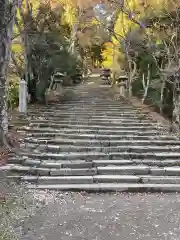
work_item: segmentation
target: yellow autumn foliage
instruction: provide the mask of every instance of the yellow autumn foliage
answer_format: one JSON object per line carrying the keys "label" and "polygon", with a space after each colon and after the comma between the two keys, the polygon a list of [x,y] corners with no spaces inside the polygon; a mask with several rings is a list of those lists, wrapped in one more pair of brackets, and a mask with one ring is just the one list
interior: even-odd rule
{"label": "yellow autumn foliage", "polygon": [[[177,9],[180,5],[180,1],[178,0],[141,0],[143,1],[135,0],[127,0],[124,2],[125,6],[125,13],[119,9],[118,11],[118,15],[116,21],[114,25],[114,36],[111,37],[112,45],[108,45],[106,46],[104,51],[102,52],[102,56],[104,60],[103,63],[104,64],[112,69],[117,67],[118,64],[120,69],[122,67],[120,66],[119,61],[124,59],[123,53],[121,52],[120,47],[120,42],[126,37],[127,33],[138,28],[139,28],[139,24],[136,23],[136,21],[140,21],[140,19],[145,18],[143,17],[147,18],[151,16],[160,16],[161,12],[162,14],[165,9],[168,12]],[[153,34],[151,29],[145,29],[144,32],[145,33],[156,38],[157,38],[156,43],[160,41],[159,37],[160,37],[158,33],[154,32],[153,31]],[[135,21],[128,16],[128,12],[133,13],[132,17],[136,20]],[[113,50],[112,46],[113,44],[115,50]],[[142,30],[142,34],[143,36],[143,32]]]}
{"label": "yellow autumn foliage", "polygon": [[15,53],[23,53],[24,49],[24,46],[20,43],[13,43],[11,46],[11,50]]}

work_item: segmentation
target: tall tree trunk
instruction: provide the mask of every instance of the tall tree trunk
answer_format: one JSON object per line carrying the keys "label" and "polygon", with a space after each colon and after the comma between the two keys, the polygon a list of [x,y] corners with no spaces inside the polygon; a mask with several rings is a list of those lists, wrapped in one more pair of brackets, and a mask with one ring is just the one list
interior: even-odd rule
{"label": "tall tree trunk", "polygon": [[147,77],[145,82],[145,74],[143,74],[142,79],[142,83],[144,90],[144,94],[142,99],[142,103],[143,105],[148,95],[148,91],[150,83],[151,77],[151,73],[149,63],[148,66],[148,72]]}
{"label": "tall tree trunk", "polygon": [[7,75],[7,70],[10,54],[10,45],[11,45],[13,29],[14,19],[16,8],[16,0],[10,1],[4,0],[0,0],[0,145],[6,144],[7,142],[6,135],[7,137],[8,129],[8,125],[7,104],[6,83]]}

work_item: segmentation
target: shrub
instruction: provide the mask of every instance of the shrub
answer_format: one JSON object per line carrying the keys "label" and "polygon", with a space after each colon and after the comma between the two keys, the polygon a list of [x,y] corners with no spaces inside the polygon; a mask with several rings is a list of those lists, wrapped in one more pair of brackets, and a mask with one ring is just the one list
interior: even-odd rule
{"label": "shrub", "polygon": [[19,100],[19,79],[15,76],[11,78],[10,78],[8,82],[8,108],[12,110],[13,109],[18,106]]}

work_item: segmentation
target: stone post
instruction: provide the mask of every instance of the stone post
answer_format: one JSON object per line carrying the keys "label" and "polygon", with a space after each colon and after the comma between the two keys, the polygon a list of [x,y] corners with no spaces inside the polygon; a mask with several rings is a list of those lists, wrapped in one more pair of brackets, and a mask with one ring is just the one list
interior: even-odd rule
{"label": "stone post", "polygon": [[22,113],[26,114],[27,112],[27,84],[25,80],[23,78],[20,82],[19,87],[19,112]]}

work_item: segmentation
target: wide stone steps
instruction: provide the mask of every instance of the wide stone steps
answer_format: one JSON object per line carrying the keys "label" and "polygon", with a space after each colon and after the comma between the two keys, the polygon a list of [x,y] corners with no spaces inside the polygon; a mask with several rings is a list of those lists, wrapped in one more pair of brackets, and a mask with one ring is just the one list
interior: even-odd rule
{"label": "wide stone steps", "polygon": [[[143,146],[135,146],[129,147],[123,146],[122,148],[112,147],[73,147],[67,146],[54,148],[50,147],[43,146],[33,147],[28,145],[27,147],[29,152],[37,154],[38,154],[41,159],[43,157],[39,154],[49,154],[47,157],[51,156],[49,153],[50,153],[54,154],[50,158],[53,158],[55,153],[56,154],[56,158],[61,157],[63,153],[66,157],[66,153],[70,153],[72,155],[73,153],[77,154],[78,153],[84,152],[91,153],[100,153],[107,154],[104,156],[100,155],[102,159],[107,159],[109,155],[110,160],[111,159],[115,159],[120,158],[120,159],[124,158],[124,159],[128,158],[127,154],[128,154],[135,158],[139,157],[138,153],[141,153],[140,158],[142,158],[146,153],[151,157],[152,157],[151,152],[155,153],[154,154],[153,156],[158,159],[159,155],[156,156],[156,152],[158,155],[160,151],[166,154],[167,158],[173,158],[175,154],[175,156],[179,157],[179,155],[178,151],[180,151],[180,147],[179,146],[170,148],[170,147],[165,148],[152,146],[150,148]],[[81,159],[83,155],[79,154],[79,158]],[[114,155],[108,154],[112,152],[114,153]],[[68,157],[70,158],[72,157],[68,154]],[[88,158],[90,158],[88,155],[87,153]],[[168,152],[172,152],[171,154]],[[61,153],[60,157],[59,153]],[[31,157],[31,155],[28,156]],[[33,154],[32,157],[34,156]]]}
{"label": "wide stone steps", "polygon": [[180,184],[180,177],[162,176],[155,176],[143,175],[139,176],[129,175],[121,175],[123,176],[117,175],[105,175],[85,176],[21,176],[15,175],[17,176],[10,176],[8,177],[23,182],[39,185],[45,185],[50,184],[54,185],[61,184],[85,184],[106,183],[129,183],[134,184],[132,183],[149,184]]}
{"label": "wide stone steps", "polygon": [[[159,176],[157,177],[164,176],[162,177],[171,176],[176,177],[180,175],[180,166],[172,167],[162,167],[143,165],[144,164],[139,165],[135,165],[111,166],[102,166],[96,167],[94,166],[90,168],[57,168],[47,168],[39,166],[24,166],[16,164],[9,164],[7,169],[9,174],[8,175],[12,177],[14,173],[18,174],[18,172],[25,176],[31,175],[40,176],[100,176],[98,175],[104,176],[104,179],[108,178],[109,175],[118,176],[117,178],[120,176],[139,176],[143,175],[148,176],[151,178],[153,176]],[[139,178],[139,182],[142,182],[140,176]],[[123,182],[123,177],[121,180],[122,184]]]}
{"label": "wide stone steps", "polygon": [[111,146],[118,146],[127,145],[131,144],[131,146],[137,146],[142,145],[149,146],[153,145],[158,146],[170,145],[171,146],[178,146],[180,145],[180,141],[176,140],[158,140],[154,139],[144,140],[136,140],[130,139],[130,141],[128,140],[104,140],[100,141],[95,139],[92,140],[76,139],[75,140],[66,138],[60,139],[62,138],[57,139],[51,138],[53,139],[38,138],[38,139],[27,137],[24,140],[25,143],[33,144],[37,146],[40,146],[46,144],[46,146],[50,145],[59,146],[67,145],[80,146],[78,145],[85,146],[100,146],[104,147]]}
{"label": "wide stone steps", "polygon": [[105,139],[111,140],[110,139],[114,140],[127,139],[136,139],[147,140],[148,138],[150,139],[154,139],[158,138],[159,139],[170,140],[174,140],[177,138],[175,137],[169,136],[165,134],[159,135],[158,135],[157,131],[148,131],[144,132],[137,132],[135,136],[133,131],[129,133],[125,132],[126,134],[123,133],[118,135],[108,134],[91,134],[79,133],[78,135],[75,133],[57,133],[59,132],[51,133],[30,133],[26,134],[28,138],[29,137],[33,137],[38,138],[43,137],[41,138],[46,139],[54,137],[60,139],[67,138],[76,140],[77,139],[97,139],[101,141]]}
{"label": "wide stone steps", "polygon": [[126,183],[123,184],[119,183],[98,183],[96,184],[62,184],[32,185],[28,185],[29,190],[30,189],[37,189],[42,190],[44,189],[64,191],[77,191],[98,192],[180,192],[180,184],[152,184]]}
{"label": "wide stone steps", "polygon": [[[85,114],[84,113],[84,117],[73,114],[74,115],[68,116],[61,116],[56,115],[48,116],[43,116],[42,114],[42,117],[49,120],[49,121],[54,120],[59,120],[59,121],[68,119],[71,120],[82,121],[82,118],[84,122],[86,122],[90,120],[96,122],[109,122],[107,123],[114,122],[119,122],[119,123],[124,120],[125,121],[124,117],[102,116],[89,116]],[[139,120],[139,117],[135,116],[133,117],[128,117],[129,122]],[[33,115],[33,118],[36,118],[36,115]]]}
{"label": "wide stone steps", "polygon": [[[91,112],[96,113],[105,113],[103,112],[109,113],[113,113],[118,114],[124,112],[134,112],[141,113],[140,109],[136,109],[132,107],[126,108],[127,107],[116,106],[116,107],[112,105],[104,105],[98,106],[96,103],[95,107],[93,104],[88,106],[86,104],[86,109],[87,109]],[[56,106],[52,105],[48,106],[49,108],[48,110],[46,105],[46,107],[36,108],[35,110],[31,109],[27,112],[30,114],[35,112],[38,113],[38,111],[47,112],[51,112],[55,111],[60,112],[60,111],[64,112],[68,109],[69,112],[77,111],[79,113],[83,113],[81,112],[86,110],[84,109],[82,109],[82,106],[75,105],[75,104],[71,106],[72,107],[61,105],[59,107],[57,103]]]}
{"label": "wide stone steps", "polygon": [[111,147],[105,146],[83,146],[79,145],[79,146],[68,145],[56,146],[58,145],[36,144],[23,144],[22,147],[25,147],[31,151],[37,152],[37,151],[49,152],[53,153],[66,152],[88,152],[92,151],[109,153],[110,152],[121,152],[125,151],[130,152],[132,153],[133,151],[140,152],[157,152],[161,151],[168,152],[173,151],[171,152],[180,151],[180,145],[173,146],[169,145],[163,146],[147,146],[143,145],[131,146],[124,145],[118,146],[109,146]]}
{"label": "wide stone steps", "polygon": [[126,121],[123,117],[123,119],[113,120],[107,120],[101,119],[97,121],[98,120],[88,119],[90,120],[84,119],[66,119],[68,120],[62,119],[54,119],[51,121],[42,117],[39,117],[39,119],[36,118],[36,121],[35,119],[31,119],[30,124],[45,124],[47,123],[58,124],[56,123],[64,125],[65,124],[67,125],[69,122],[69,125],[77,125],[81,124],[90,125],[99,125],[99,124],[103,126],[111,126],[112,123],[114,127],[116,127],[126,125],[130,125],[135,123],[138,124],[138,122],[141,126],[143,123],[149,124],[152,123],[148,120],[143,120],[143,122],[142,124],[142,120],[136,119],[138,120],[130,119],[126,119]]}
{"label": "wide stone steps", "polygon": [[[55,117],[62,117],[60,118],[67,117],[72,117],[76,116],[78,117],[82,117],[86,119],[86,117],[100,118],[104,117],[117,118],[117,119],[123,117],[129,117],[133,119],[137,119],[139,117],[135,115],[136,113],[137,112],[131,113],[116,113],[118,114],[111,113],[107,114],[109,113],[100,114],[99,112],[95,113],[83,112],[79,113],[73,112],[68,113],[64,113],[61,111],[60,110],[58,114],[58,112],[52,113],[54,112],[42,112],[42,116]],[[36,115],[39,116],[39,113],[34,112],[33,115],[36,116]],[[144,115],[139,115],[142,117],[144,117]],[[84,115],[85,114],[87,115]]]}
{"label": "wide stone steps", "polygon": [[129,141],[129,145],[131,143],[130,140],[132,140],[132,142],[137,141],[148,141],[150,142],[155,140],[170,141],[176,141],[177,138],[175,137],[173,138],[172,136],[164,135],[146,135],[142,136],[132,135],[124,135],[126,136],[120,135],[118,136],[118,140],[117,138],[113,139],[105,138],[99,138],[99,136],[95,138],[90,138],[88,137],[89,135],[87,137],[83,136],[78,136],[78,138],[73,137],[59,136],[54,135],[48,136],[43,136],[43,134],[40,134],[40,135],[37,139],[37,137],[39,134],[33,134],[34,136],[33,138],[32,134],[28,134],[28,137],[24,140],[25,142],[32,141],[41,141],[39,142],[45,141],[45,143],[49,142],[53,143],[54,142],[61,142],[68,141],[72,142],[77,141],[83,141],[88,142],[88,141],[92,142],[96,140],[97,141],[100,143],[101,142],[102,142],[106,143],[107,141],[110,142],[110,139],[113,143],[116,141],[121,141],[126,140],[124,141]]}
{"label": "wide stone steps", "polygon": [[166,167],[169,166],[171,167],[176,166],[180,166],[179,160],[175,160],[171,159],[167,160],[159,160],[149,159],[141,160],[143,159],[123,160],[124,159],[116,160],[94,160],[90,161],[82,160],[70,160],[72,161],[66,160],[65,161],[59,160],[43,160],[28,158],[24,156],[22,157],[17,159],[16,157],[12,157],[9,159],[9,163],[12,164],[19,164],[23,166],[32,166],[46,168],[74,168],[92,168],[93,166],[97,167],[114,166],[125,166],[123,165],[131,166],[140,165],[142,164],[148,166]]}
{"label": "wide stone steps", "polygon": [[[23,127],[19,129],[20,131],[23,130],[29,132],[87,132],[91,133],[95,132],[96,133],[113,133],[132,132],[137,132],[137,126],[129,126],[119,127],[114,129],[113,127],[109,127],[103,128],[102,126],[100,127],[92,127],[91,125],[83,128],[81,127],[80,129],[78,125],[74,128],[70,126],[67,125],[67,127],[61,128],[45,127]],[[142,131],[156,130],[162,130],[164,129],[156,126],[139,126],[138,129]]]}
{"label": "wide stone steps", "polygon": [[108,160],[135,159],[146,159],[146,158],[154,160],[173,159],[175,160],[180,159],[180,153],[179,151],[173,152],[145,152],[134,151],[132,152],[107,152],[109,153],[93,151],[91,152],[72,152],[48,153],[43,153],[38,151],[33,153],[32,151],[28,152],[21,152],[18,154],[20,157],[25,155],[29,158],[43,160],[82,160],[91,161],[97,159]]}
{"label": "wide stone steps", "polygon": [[[135,122],[131,123],[131,125],[130,127],[128,122],[121,123],[116,126],[114,123],[113,126],[109,125],[95,124],[93,125],[92,123],[88,125],[89,124],[77,124],[76,120],[75,122],[74,120],[75,124],[71,124],[63,123],[53,122],[49,123],[47,120],[41,122],[37,121],[31,121],[31,124],[30,122],[29,127],[22,127],[18,129],[24,129],[24,130],[28,129],[32,129],[34,127],[43,128],[41,129],[48,128],[53,128],[57,129],[66,128],[72,128],[70,129],[77,128],[77,127],[81,129],[85,128],[86,129],[101,129],[105,130],[108,129],[113,130],[120,129],[120,130],[125,128],[128,129],[133,129],[137,130],[137,126],[139,128],[149,128],[153,126],[153,124],[151,123],[139,123]],[[155,127],[156,129],[158,128],[156,127]]]}
{"label": "wide stone steps", "polygon": [[8,178],[13,179],[20,183],[25,183],[28,188],[64,190],[111,191],[162,191],[167,192],[176,191],[180,191],[180,139],[176,136],[166,131],[164,127],[149,119],[140,110],[135,108],[125,100],[114,100],[109,87],[102,87],[97,83],[93,83],[89,83],[67,88],[72,99],[65,101],[36,108],[33,106],[29,109],[28,116],[28,124],[24,123],[22,127],[18,124],[18,130],[24,136],[19,153],[15,155],[10,155],[9,162],[6,166],[1,167],[1,170],[6,170]]}
{"label": "wide stone steps", "polygon": [[71,137],[72,136],[79,134],[86,136],[87,135],[97,135],[97,137],[100,136],[105,135],[105,138],[108,134],[111,138],[116,132],[117,136],[119,135],[123,135],[121,134],[128,135],[132,134],[141,135],[152,135],[152,134],[156,135],[158,130],[163,133],[164,132],[159,129],[155,128],[139,128],[139,132],[137,129],[113,129],[110,130],[108,129],[105,130],[101,129],[77,129],[79,128],[73,129],[66,128],[62,129],[57,129],[47,128],[43,129],[39,128],[32,128],[28,129],[22,129],[18,131],[21,132],[28,132],[27,135],[28,136],[36,136],[44,134],[44,136],[54,136],[54,135],[58,136],[62,136],[66,135]]}
{"label": "wide stone steps", "polygon": [[[76,111],[75,114],[78,115],[83,115],[83,113],[85,113],[89,115],[94,114],[101,115],[105,116],[103,115],[124,116],[133,116],[133,114],[138,114],[142,116],[144,116],[145,115],[136,110],[132,109],[131,108],[128,112],[127,110],[122,112],[122,109],[119,109],[117,108],[113,110],[110,109],[105,111],[105,108],[103,111],[102,109],[96,110],[86,108],[90,111],[86,112],[86,110],[87,109],[82,109],[82,108],[78,110],[75,107],[74,109],[70,109],[67,113],[67,109],[56,109],[54,113],[52,109],[48,111],[44,109],[43,112],[41,109],[42,114],[50,115],[50,117],[52,113],[53,115],[57,114],[66,115],[70,116],[69,115],[74,113],[74,111]],[[29,114],[39,114],[39,112],[37,111],[29,111]]]}

